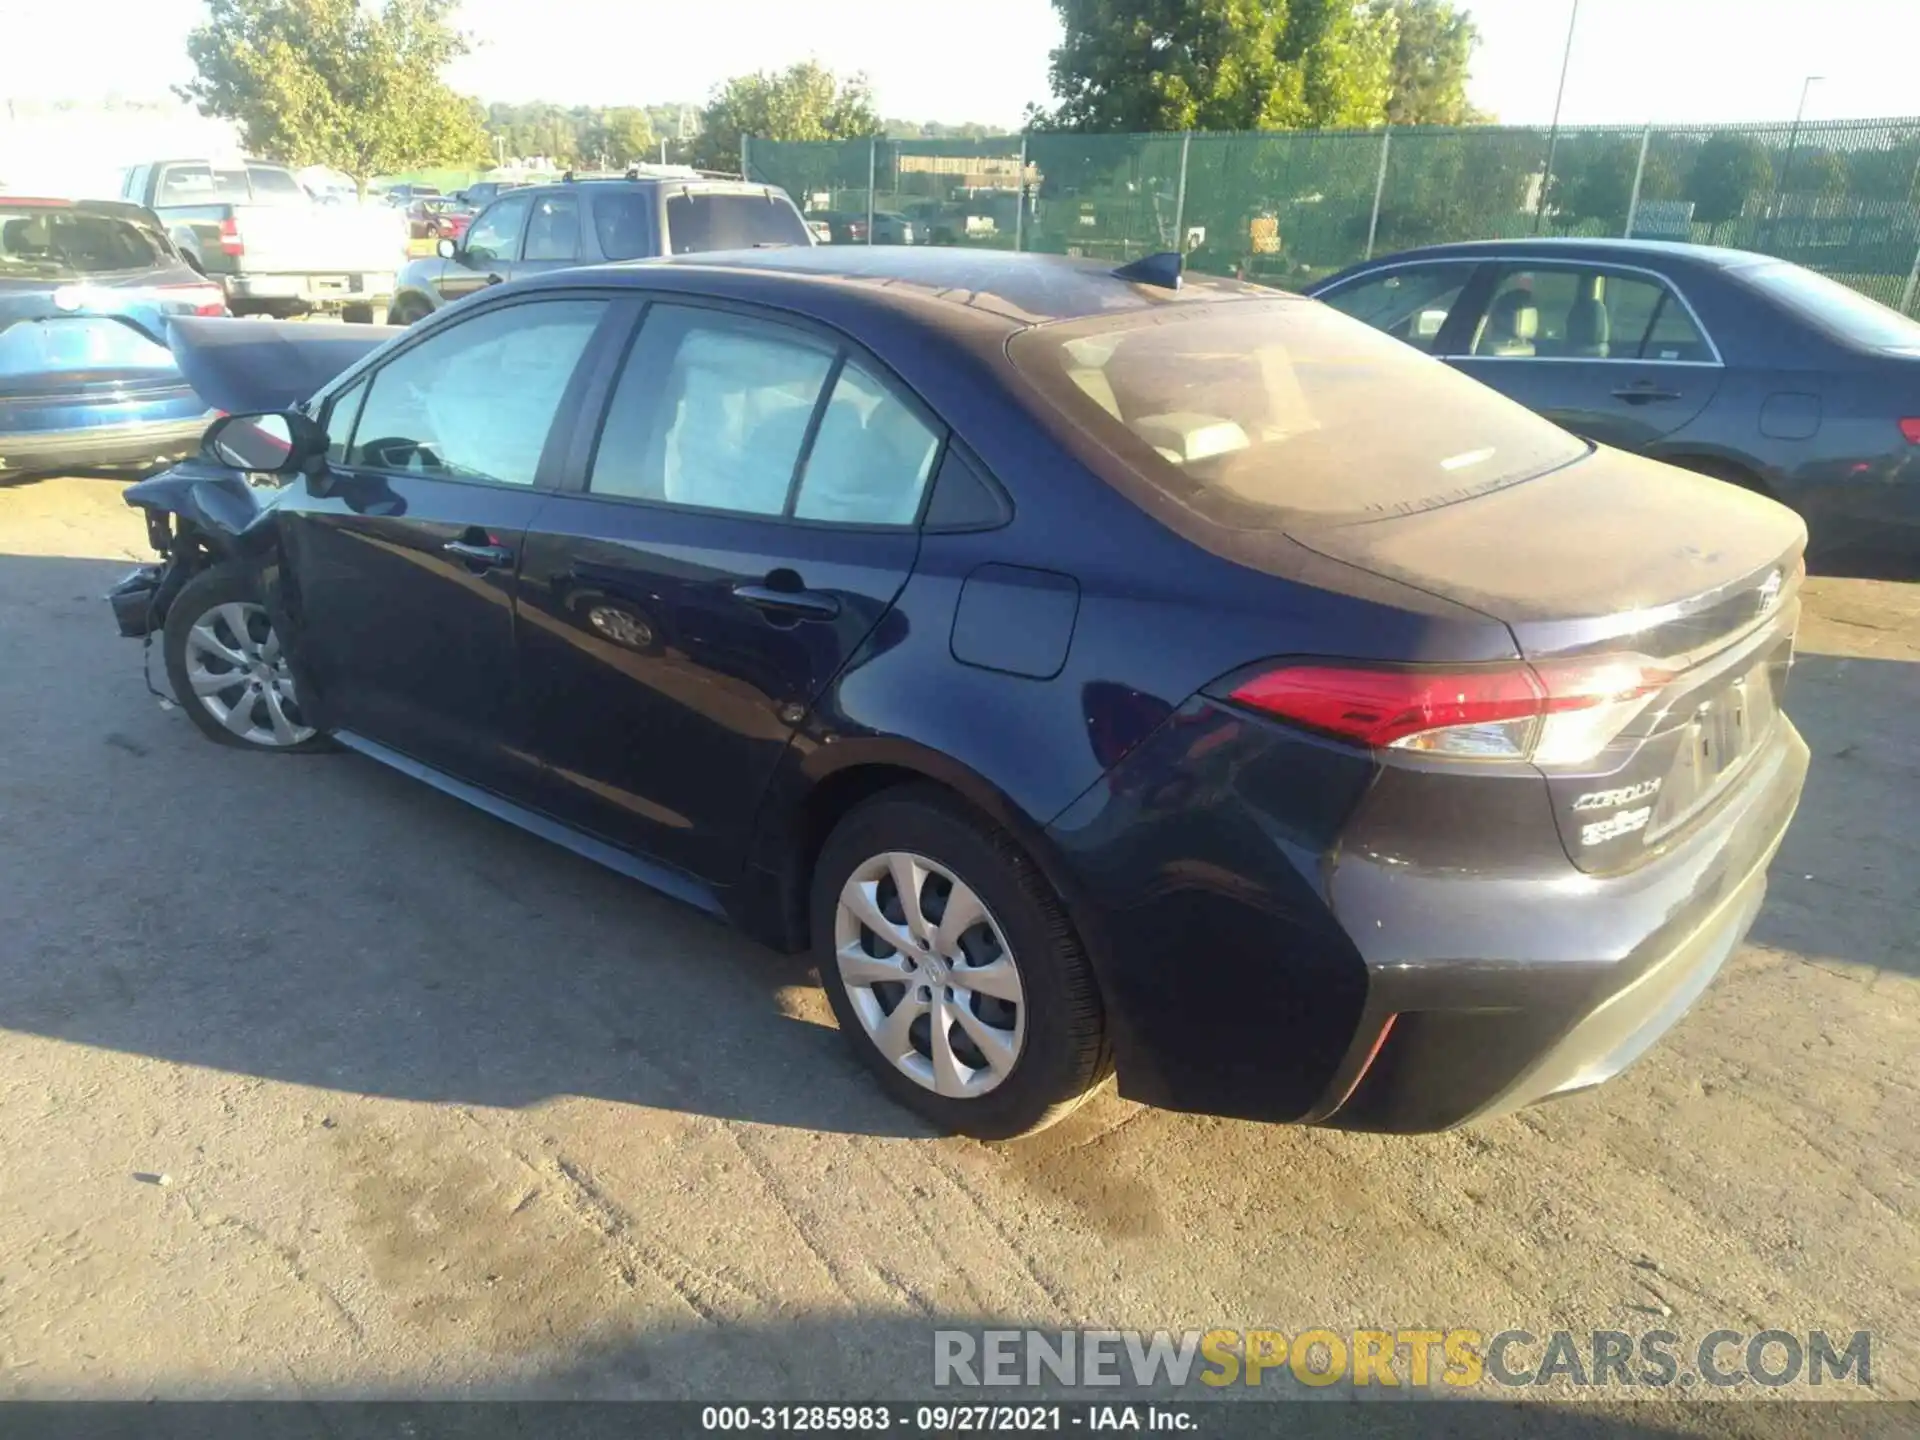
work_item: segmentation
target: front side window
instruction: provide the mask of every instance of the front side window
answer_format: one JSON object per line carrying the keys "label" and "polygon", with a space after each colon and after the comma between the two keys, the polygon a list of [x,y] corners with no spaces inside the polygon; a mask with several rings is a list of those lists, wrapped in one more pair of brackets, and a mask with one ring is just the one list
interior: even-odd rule
{"label": "front side window", "polygon": [[1362,279],[1322,298],[1326,304],[1418,348],[1430,353],[1474,269],[1474,265],[1448,264],[1404,266],[1375,277]]}
{"label": "front side window", "polygon": [[481,263],[509,261],[513,258],[520,232],[531,204],[530,196],[511,196],[495,203],[476,220],[468,232],[464,247],[468,260]]}
{"label": "front side window", "polygon": [[368,381],[362,380],[332,400],[328,405],[325,426],[329,439],[327,458],[331,465],[345,465],[349,459],[349,448],[355,425],[368,390]]}
{"label": "front side window", "polygon": [[544,300],[500,307],[439,331],[396,356],[373,376],[350,446],[349,465],[379,470],[519,485],[534,484],[541,454],[567,386],[604,312],[602,300]]}
{"label": "front side window", "polygon": [[1320,304],[1279,299],[1170,306],[1135,315],[1057,322],[1024,330],[1010,342],[1008,355],[1046,401],[1103,443],[1135,476],[1213,523],[1251,529],[1280,529],[1293,522],[1356,520],[1427,507],[1529,478],[1585,455],[1585,443],[1478,382]]}
{"label": "front side window", "polygon": [[526,235],[523,258],[528,261],[569,261],[578,258],[580,232],[578,199],[573,195],[553,195],[543,197],[534,204]]}
{"label": "front side window", "polygon": [[722,312],[658,304],[650,310],[613,393],[588,487],[595,493],[769,516],[784,514],[812,417],[836,360],[835,348],[789,327]]}

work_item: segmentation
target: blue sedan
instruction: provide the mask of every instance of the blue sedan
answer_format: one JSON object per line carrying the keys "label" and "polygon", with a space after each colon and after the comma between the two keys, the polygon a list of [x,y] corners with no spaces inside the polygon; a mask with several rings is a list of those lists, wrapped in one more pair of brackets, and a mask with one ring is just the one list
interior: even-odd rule
{"label": "blue sedan", "polygon": [[222,289],[186,265],[151,212],[122,202],[0,197],[0,478],[35,472],[121,467],[149,469],[192,452],[206,426],[208,407],[182,375],[168,347],[168,326],[174,317],[226,314]]}
{"label": "blue sedan", "polygon": [[[160,632],[167,673],[187,719],[213,742],[253,752],[349,748],[812,958],[850,1046],[889,1092],[937,1126],[998,1139],[1048,1124],[1116,1070],[1121,1093],[1174,1108],[1393,1131],[1431,1130],[1599,1083],[1639,1056],[1708,983],[1748,926],[1801,787],[1808,752],[1783,710],[1805,527],[1779,504],[1579,438],[1323,305],[1246,284],[1184,280],[1172,255],[1115,270],[1059,258],[919,247],[793,247],[560,271],[499,285],[387,339],[241,321],[183,322],[180,348],[222,357],[199,383],[221,409],[201,458],[128,490],[166,563],[132,575],[112,599],[126,634]],[[724,1025],[724,1018],[659,1013],[636,1025]]]}
{"label": "blue sedan", "polygon": [[1311,288],[1310,294],[1456,367],[1583,436],[1729,481],[1787,503],[1806,518],[1817,553],[1892,542],[1912,551],[1920,540],[1920,323],[1808,269],[1767,256],[1713,247],[1648,241],[1541,239],[1441,245],[1395,254],[1351,268]]}

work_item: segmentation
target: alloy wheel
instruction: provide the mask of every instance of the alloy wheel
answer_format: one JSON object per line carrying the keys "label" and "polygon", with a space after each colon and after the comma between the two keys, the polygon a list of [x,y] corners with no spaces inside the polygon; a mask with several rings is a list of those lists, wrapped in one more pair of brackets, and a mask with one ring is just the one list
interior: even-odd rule
{"label": "alloy wheel", "polygon": [[287,748],[310,740],[316,732],[301,718],[292,678],[278,637],[263,606],[252,602],[232,601],[211,607],[189,628],[185,648],[186,671],[194,698],[225,731],[262,748]]}
{"label": "alloy wheel", "polygon": [[872,1042],[895,1068],[923,1087],[943,1096],[968,1099],[989,1092],[1006,1080],[1020,1057],[1026,1029],[1026,1008],[1019,968],[998,922],[976,892],[945,867],[920,855],[895,851],[874,855],[855,869],[842,887],[835,915],[835,950],[839,973],[855,1013]]}

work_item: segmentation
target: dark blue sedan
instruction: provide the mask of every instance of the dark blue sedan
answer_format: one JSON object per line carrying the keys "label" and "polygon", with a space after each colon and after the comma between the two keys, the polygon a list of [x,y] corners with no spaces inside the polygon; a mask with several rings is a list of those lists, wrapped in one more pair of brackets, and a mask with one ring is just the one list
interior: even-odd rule
{"label": "dark blue sedan", "polygon": [[[127,634],[162,630],[166,670],[188,718],[213,741],[253,751],[347,747],[732,921],[775,947],[811,951],[848,1043],[893,1094],[939,1126],[999,1138],[1048,1124],[1116,1069],[1121,1093],[1176,1108],[1386,1130],[1429,1130],[1598,1083],[1630,1063],[1690,1004],[1746,931],[1801,787],[1808,752],[1781,708],[1799,605],[1803,524],[1775,502],[1582,440],[1322,304],[1232,282],[1179,282],[1173,257],[1116,272],[1059,258],[899,247],[793,248],[560,272],[496,287],[385,342],[250,321],[185,322],[179,343],[223,357],[202,383],[222,409],[203,458],[129,490],[167,564],[132,575],[113,600]],[[641,1026],[724,1023],[659,1012]]]}
{"label": "dark blue sedan", "polygon": [[1666,242],[1540,239],[1445,245],[1404,252],[1351,268],[1313,287],[1310,294],[1451,364],[1583,436],[1733,482],[1789,504],[1807,519],[1815,552],[1892,543],[1920,551],[1920,323],[1803,267],[1754,253]]}
{"label": "dark blue sedan", "polygon": [[0,196],[0,478],[31,472],[118,467],[151,468],[193,452],[206,425],[208,408],[182,376],[168,347],[168,325],[173,317],[226,314],[221,289],[185,264],[150,211],[123,203]]}

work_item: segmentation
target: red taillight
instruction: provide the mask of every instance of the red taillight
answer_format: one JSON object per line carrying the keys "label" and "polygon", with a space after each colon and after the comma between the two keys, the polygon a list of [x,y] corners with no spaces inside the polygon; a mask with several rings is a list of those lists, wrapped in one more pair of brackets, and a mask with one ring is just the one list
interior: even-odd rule
{"label": "red taillight", "polygon": [[222,220],[219,232],[222,253],[229,256],[241,256],[244,252],[244,243],[239,234],[237,224],[234,218],[230,216]]}
{"label": "red taillight", "polygon": [[1913,444],[1920,445],[1920,416],[1901,418],[1898,423],[1901,432],[1906,441]]}
{"label": "red taillight", "polygon": [[1519,759],[1551,764],[1588,759],[1606,746],[1667,682],[1674,672],[1639,655],[1584,660],[1455,669],[1295,665],[1262,672],[1233,689],[1232,700],[1314,730],[1373,748],[1465,759]]}
{"label": "red taillight", "polygon": [[221,316],[227,313],[224,292],[217,286],[210,284],[186,284],[156,287],[156,292],[162,302],[187,308],[196,316]]}

